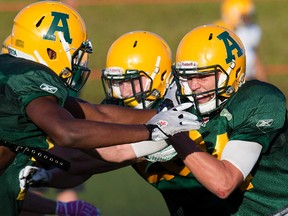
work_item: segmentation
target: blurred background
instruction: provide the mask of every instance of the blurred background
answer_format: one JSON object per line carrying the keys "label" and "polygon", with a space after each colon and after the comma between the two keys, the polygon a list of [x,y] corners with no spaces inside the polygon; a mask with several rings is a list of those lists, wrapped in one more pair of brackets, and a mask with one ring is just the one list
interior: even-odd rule
{"label": "blurred background", "polygon": [[[88,37],[92,40],[94,52],[90,59],[90,67],[93,71],[86,86],[80,91],[80,97],[97,104],[103,99],[104,94],[100,80],[100,71],[105,65],[106,54],[113,41],[126,32],[137,30],[145,30],[157,33],[163,37],[171,47],[174,55],[178,44],[184,35],[197,26],[214,22],[220,18],[220,0],[77,0],[68,0],[67,2],[79,12],[85,21],[88,32]],[[168,211],[160,194],[151,186],[140,178],[132,168],[128,167],[107,173],[95,175],[85,183],[84,188],[78,194],[80,198],[90,202],[101,208],[104,216],[112,216],[116,215],[131,216],[137,215],[162,216],[168,215]],[[288,27],[287,16],[288,0],[253,0],[256,7],[256,20],[262,30],[262,37],[259,49],[259,54],[268,76],[268,81],[280,88],[287,97],[288,93]],[[10,33],[15,15],[25,6],[36,1],[26,0],[0,0],[0,38],[1,44]],[[49,190],[46,195],[55,199],[56,194],[54,190]]]}

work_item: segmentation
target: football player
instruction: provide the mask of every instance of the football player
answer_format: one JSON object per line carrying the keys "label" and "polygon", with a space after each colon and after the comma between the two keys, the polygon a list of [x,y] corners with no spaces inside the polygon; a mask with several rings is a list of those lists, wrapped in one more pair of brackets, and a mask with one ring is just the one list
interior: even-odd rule
{"label": "football player", "polygon": [[[173,104],[173,102],[167,99],[165,103],[161,103],[167,91],[171,87],[170,85],[173,79],[171,67],[172,65],[172,55],[171,48],[163,38],[157,34],[147,31],[140,30],[136,31],[132,31],[124,34],[114,41],[110,47],[106,59],[106,68],[102,70],[102,75],[101,77],[106,97],[102,103],[108,103],[139,109],[143,109],[152,108],[160,110],[164,108],[163,105],[170,109]],[[166,148],[161,149],[153,154],[149,154],[148,149],[145,150],[147,154],[145,159],[152,160],[166,160],[176,155],[176,153],[171,145]],[[170,98],[175,101],[175,96]],[[166,141],[164,145],[162,146],[167,146]]]}
{"label": "football player", "polygon": [[[106,97],[103,104],[114,104],[123,106],[132,107],[136,109],[153,108],[157,109],[159,104],[162,100],[172,80],[171,74],[172,58],[171,49],[164,39],[158,35],[152,32],[139,30],[126,33],[114,41],[108,52],[106,62],[106,68],[102,70],[102,81]],[[97,149],[98,154],[105,160],[110,162],[92,160],[88,158],[84,162],[82,154],[81,159],[81,163],[77,159],[77,163],[71,163],[73,167],[73,172],[78,171],[77,176],[73,176],[56,169],[49,171],[48,177],[44,169],[37,169],[36,174],[32,177],[34,184],[45,183],[50,187],[69,187],[74,186],[83,182],[93,174],[134,164],[143,160],[142,156],[146,156],[148,161],[165,160],[169,160],[177,154],[171,145],[167,147],[167,142],[163,141],[156,146],[153,147],[137,143],[118,146],[104,147]],[[69,179],[69,184],[60,185],[61,181],[57,181],[60,179]],[[24,169],[28,172],[36,167],[28,167]],[[84,165],[79,167],[80,163]],[[74,164],[78,164],[77,168]],[[99,166],[103,166],[105,170]],[[171,103],[166,104],[171,106]]]}
{"label": "football player", "polygon": [[252,0],[223,0],[221,7],[221,20],[216,21],[215,24],[226,27],[234,31],[240,38],[244,45],[246,52],[246,79],[258,79],[262,81],[267,81],[267,74],[264,67],[259,55],[258,50],[260,43],[262,35],[262,31],[260,26],[256,22],[256,11],[255,6]]}
{"label": "football player", "polygon": [[176,81],[181,102],[190,101],[195,104],[190,111],[202,119],[202,126],[198,130],[174,135],[169,141],[177,152],[179,156],[167,162],[142,162],[138,167],[144,177],[161,192],[172,215],[285,215],[288,201],[287,192],[284,186],[288,179],[287,171],[288,155],[288,141],[286,101],[285,97],[281,91],[271,84],[255,80],[245,81],[245,49],[238,36],[233,32],[225,28],[215,25],[204,25],[196,28],[187,33],[179,43],[176,54],[176,61],[173,67],[173,73]]}
{"label": "football player", "polygon": [[[96,216],[101,214],[99,209],[89,203],[82,200],[72,199],[74,200],[61,200],[59,199],[55,200],[51,200],[42,196],[41,193],[46,190],[42,187],[39,191],[38,188],[31,191],[31,190],[26,193],[25,200],[21,213],[21,216],[33,214],[45,214],[68,215],[73,215],[88,214]],[[0,165],[8,165],[7,161],[11,160],[15,157],[15,153],[10,151],[9,148],[3,147],[5,146],[0,146],[0,153],[1,151],[0,160]],[[4,41],[2,45],[2,53],[8,53],[8,44],[10,44],[11,36],[10,34]],[[65,157],[64,155],[58,154],[63,152],[68,153],[66,148],[64,152],[60,147],[56,152],[54,147],[53,150],[53,154],[63,157]],[[4,167],[0,167],[0,170],[4,170]],[[71,191],[70,187],[67,192]],[[65,192],[67,190],[62,190]]]}
{"label": "football player", "polygon": [[[6,162],[1,171],[0,182],[2,186],[0,192],[1,201],[0,212],[4,215],[18,215],[27,190],[27,179],[21,174],[19,179],[20,170],[34,163],[33,158],[47,164],[69,170],[69,163],[44,151],[56,146],[89,150],[100,147],[149,140],[162,140],[178,132],[198,128],[199,124],[185,124],[188,120],[192,120],[196,116],[184,111],[190,104],[179,106],[170,111],[160,112],[156,115],[156,110],[140,110],[116,107],[112,105],[93,105],[85,101],[68,96],[68,89],[78,91],[82,88],[89,76],[88,59],[92,51],[92,44],[87,38],[85,23],[79,14],[72,8],[60,2],[50,1],[40,1],[29,5],[20,11],[15,17],[11,35],[11,39],[7,45],[8,53],[0,55],[0,87],[1,91],[0,126],[0,134],[2,149],[7,147],[13,152],[17,153],[14,158]],[[161,122],[166,124],[156,124]]]}

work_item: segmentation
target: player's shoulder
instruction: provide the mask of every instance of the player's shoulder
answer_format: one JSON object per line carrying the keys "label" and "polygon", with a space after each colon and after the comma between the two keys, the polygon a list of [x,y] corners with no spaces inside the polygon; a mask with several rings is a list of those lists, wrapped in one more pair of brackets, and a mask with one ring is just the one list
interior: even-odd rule
{"label": "player's shoulder", "polygon": [[[246,82],[228,101],[224,106],[222,111],[220,115],[225,117],[228,116],[234,121],[228,121],[229,127],[232,128],[237,129],[238,132],[244,134],[248,132],[252,135],[258,136],[259,134],[264,135],[261,133],[271,133],[280,129],[283,125],[285,121],[286,115],[286,101],[285,97],[281,91],[275,86],[269,83],[259,81],[255,80],[251,80]],[[264,127],[259,130],[259,125],[264,121],[273,122],[273,125],[270,124]]]}
{"label": "player's shoulder", "polygon": [[[66,93],[67,89],[66,85],[61,78],[47,66],[40,63],[25,59],[7,55],[3,56],[1,55],[0,63],[0,67],[1,75],[6,77],[5,78],[7,85],[11,87],[15,93],[19,94],[28,93],[41,91],[43,90],[56,91],[60,92],[60,90]],[[6,61],[1,61],[5,59]]]}
{"label": "player's shoulder", "polygon": [[254,97],[263,97],[267,96],[274,97],[279,97],[283,99],[285,99],[285,97],[283,93],[274,85],[270,83],[257,80],[248,80],[250,81],[246,81],[244,85],[240,87],[238,93],[237,91],[236,96],[239,92],[239,95],[244,94],[248,95],[248,94],[253,96]]}
{"label": "player's shoulder", "polygon": [[23,75],[29,73],[30,75],[36,72],[38,73],[40,72],[44,74],[49,74],[49,76],[57,76],[50,68],[43,64],[37,62],[22,58],[18,57],[15,57],[8,54],[1,54],[0,57],[1,67],[0,65],[1,71],[9,76],[9,75],[13,76],[18,75]]}
{"label": "player's shoulder", "polygon": [[0,62],[2,62],[0,67],[1,71],[8,79],[12,78],[14,80],[21,80],[26,83],[27,82],[34,83],[36,80],[40,82],[42,81],[54,83],[63,83],[63,82],[57,74],[51,69],[45,65],[37,62],[22,58],[15,57],[8,54],[4,54],[6,55],[0,55],[2,58],[1,60],[0,58]]}
{"label": "player's shoulder", "polygon": [[256,80],[250,80],[252,81],[248,81],[243,85],[239,88],[238,92],[234,94],[228,102],[228,106],[229,106],[231,110],[238,110],[243,108],[244,109],[248,111],[249,109],[253,109],[256,107],[265,107],[269,106],[269,107],[273,104],[278,104],[282,106],[285,106],[286,102],[286,100],[285,96],[277,87],[272,84],[269,83]]}

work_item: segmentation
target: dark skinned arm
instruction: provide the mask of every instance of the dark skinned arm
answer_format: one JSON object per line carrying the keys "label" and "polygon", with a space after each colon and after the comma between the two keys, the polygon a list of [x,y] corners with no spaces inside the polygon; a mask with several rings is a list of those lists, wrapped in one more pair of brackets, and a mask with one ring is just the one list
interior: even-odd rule
{"label": "dark skinned arm", "polygon": [[[109,104],[102,105],[98,105],[92,104],[88,102],[77,98],[69,97],[66,102],[65,107],[75,118],[80,118],[88,120],[98,121],[105,122],[129,124],[142,124],[147,122],[152,116],[156,114],[156,110],[143,110],[125,107],[114,105],[107,105]],[[128,111],[130,113],[127,115]]]}
{"label": "dark skinned arm", "polygon": [[[51,96],[43,97],[35,99],[28,104],[26,108],[26,112],[29,118],[51,138],[57,145],[65,147],[87,149],[101,147],[147,140],[149,136],[149,132],[145,126],[141,124],[129,124],[129,125],[101,122],[103,121],[108,122],[112,122],[119,117],[123,119],[126,117],[130,119],[130,121],[137,118],[139,112],[133,112],[126,109],[121,109],[115,106],[103,107],[104,105],[99,109],[95,106],[88,108],[82,108],[87,105],[80,106],[84,115],[89,117],[94,116],[92,121],[80,119],[75,119],[71,113],[66,109],[59,106],[55,97]],[[145,114],[141,118],[144,122],[144,118],[150,119],[156,112],[152,110],[151,111],[140,113]],[[98,122],[94,120],[99,119]]]}

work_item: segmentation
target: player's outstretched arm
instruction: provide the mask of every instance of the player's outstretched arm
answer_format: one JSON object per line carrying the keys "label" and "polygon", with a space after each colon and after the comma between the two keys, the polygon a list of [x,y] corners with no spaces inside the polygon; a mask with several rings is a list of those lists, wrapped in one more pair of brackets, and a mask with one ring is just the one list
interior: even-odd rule
{"label": "player's outstretched arm", "polygon": [[[90,149],[127,143],[130,143],[149,140],[160,140],[165,139],[170,135],[183,131],[187,131],[196,129],[200,127],[200,123],[195,118],[193,114],[183,111],[192,105],[182,104],[165,112],[162,111],[154,116],[147,122],[148,128],[143,125],[145,124],[126,124],[110,123],[98,121],[90,121],[88,120],[75,118],[68,110],[58,105],[56,98],[51,96],[36,98],[26,106],[26,112],[29,118],[51,138],[57,145],[65,147],[86,149]],[[129,112],[126,112],[126,116],[129,116]]]}
{"label": "player's outstretched arm", "polygon": [[56,97],[46,96],[48,97],[42,97],[32,100],[26,107],[26,113],[30,119],[50,137],[54,142],[56,144],[63,147],[86,149],[93,149],[98,147],[102,147],[121,144],[147,140],[149,136],[149,132],[143,124],[126,124],[110,123],[98,121],[93,121],[77,118],[76,118],[66,109],[58,105]]}

